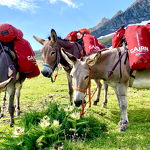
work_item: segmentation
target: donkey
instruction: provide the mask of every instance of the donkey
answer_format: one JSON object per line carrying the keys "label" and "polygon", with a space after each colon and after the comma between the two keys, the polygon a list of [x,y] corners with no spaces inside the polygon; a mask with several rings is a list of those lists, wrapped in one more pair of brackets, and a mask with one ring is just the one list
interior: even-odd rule
{"label": "donkey", "polygon": [[[16,114],[18,117],[20,113],[20,109],[19,102],[20,94],[23,82],[25,81],[26,75],[22,73],[21,74],[18,70],[16,56],[14,52],[15,51],[9,50],[8,52],[8,48],[6,45],[4,46],[0,43],[1,44],[0,47],[0,92],[5,91],[9,92],[8,93],[9,98],[8,109],[10,116],[10,127],[13,127],[14,121],[14,113],[15,109],[14,104],[14,97],[16,92]],[[1,112],[0,118],[3,117],[3,113],[5,112]],[[5,101],[4,99],[3,108],[5,105]]]}
{"label": "donkey", "polygon": [[[129,59],[127,59],[125,51],[126,51],[124,47],[118,47],[120,48],[115,48],[108,51],[99,51],[83,58],[79,60],[74,56],[66,52],[63,48],[61,52],[63,56],[67,61],[67,62],[74,66],[70,73],[72,77],[73,86],[82,89],[86,89],[88,85],[89,80],[90,66],[92,69],[92,79],[101,79],[105,80],[105,82],[113,88],[117,96],[121,114],[121,118],[119,123],[120,127],[120,131],[122,131],[126,130],[129,123],[128,119],[127,110],[127,89],[129,85],[136,88],[140,89],[141,88],[149,88],[150,86],[150,69],[142,71],[136,71],[134,70],[132,74],[132,72],[129,63]],[[80,106],[85,101],[84,98],[84,92],[76,91],[75,90],[74,101],[76,106]],[[117,55],[121,53],[120,57]]]}
{"label": "donkey", "polygon": [[[72,79],[70,75],[70,70],[71,72],[72,67],[62,56],[61,52],[60,51],[62,47],[69,53],[75,56],[77,57],[75,58],[81,58],[82,55],[83,57],[83,50],[81,45],[77,43],[73,42],[71,42],[68,40],[62,39],[59,37],[57,37],[57,35],[54,29],[52,29],[51,32],[51,34],[48,40],[46,40],[33,36],[35,40],[42,44],[43,46],[43,48],[39,51],[42,53],[43,63],[43,67],[41,71],[41,72],[45,77],[52,78],[52,75],[55,69],[58,65],[58,63],[60,63],[64,69],[66,73],[68,84],[69,94],[69,98],[71,105],[72,103],[73,90],[72,85]],[[99,100],[101,88],[102,86],[101,82],[99,85],[99,80],[96,79],[95,81],[98,86],[97,92],[97,96],[95,101],[94,102],[95,106]],[[102,103],[106,104],[107,102],[107,89],[108,87],[105,83],[104,85],[104,89],[105,93],[104,98],[104,102]]]}

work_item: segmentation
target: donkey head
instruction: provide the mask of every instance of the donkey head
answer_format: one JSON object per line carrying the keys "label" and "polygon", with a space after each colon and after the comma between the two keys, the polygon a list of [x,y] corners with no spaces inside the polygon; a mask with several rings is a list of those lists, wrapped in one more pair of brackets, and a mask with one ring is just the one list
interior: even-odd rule
{"label": "donkey head", "polygon": [[32,37],[36,38],[34,39],[43,45],[43,47],[40,51],[42,54],[43,63],[43,67],[41,71],[41,72],[43,75],[43,76],[51,78],[49,77],[52,77],[52,74],[56,67],[57,67],[59,58],[59,53],[57,45],[57,35],[54,29],[52,29],[51,32],[51,34],[48,40],[43,40],[45,39],[38,38],[34,36]]}
{"label": "donkey head", "polygon": [[83,57],[85,58],[78,59],[74,56],[68,53],[62,48],[61,51],[62,55],[64,58],[69,64],[73,66],[73,67],[70,74],[72,77],[72,81],[74,89],[74,102],[77,107],[78,107],[83,103],[85,102],[84,95],[87,89],[89,82],[90,78],[89,77],[90,71],[89,67],[94,65],[97,61],[99,58],[101,54],[99,50],[97,53],[94,53],[89,56]]}

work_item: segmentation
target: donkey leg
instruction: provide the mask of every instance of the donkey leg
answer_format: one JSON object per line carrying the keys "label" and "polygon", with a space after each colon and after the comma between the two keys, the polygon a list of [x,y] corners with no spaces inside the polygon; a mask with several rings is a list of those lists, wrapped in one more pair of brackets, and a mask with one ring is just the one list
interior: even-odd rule
{"label": "donkey leg", "polygon": [[8,90],[9,100],[8,109],[10,116],[10,127],[13,127],[14,121],[14,113],[15,109],[14,106],[14,101],[15,89],[15,85],[11,85],[13,86],[9,86]]}
{"label": "donkey leg", "polygon": [[104,95],[104,100],[102,104],[102,107],[105,108],[107,107],[107,96],[108,88],[108,84],[104,81],[103,81]]}
{"label": "donkey leg", "polygon": [[72,106],[73,104],[72,98],[73,96],[73,92],[72,83],[72,79],[69,73],[66,72],[67,79],[68,83],[68,88],[69,96],[69,100],[71,104]]}
{"label": "donkey leg", "polygon": [[19,116],[20,114],[20,103],[19,102],[20,96],[22,85],[21,83],[17,88],[16,95],[16,116]]}
{"label": "donkey leg", "polygon": [[126,130],[129,123],[127,113],[127,85],[126,83],[122,84],[124,83],[117,83],[116,87],[116,91],[115,89],[117,96],[119,105],[121,114],[121,119],[119,123],[120,127],[120,131],[124,131]]}
{"label": "donkey leg", "polygon": [[[0,119],[4,116],[4,112],[6,107],[2,105],[2,107],[0,104]],[[0,93],[0,99],[1,97],[1,91]]]}
{"label": "donkey leg", "polygon": [[98,105],[96,104],[100,101],[99,100],[100,97],[102,84],[101,84],[100,80],[93,80],[96,82],[97,88],[97,94],[96,98],[93,102],[93,105]]}

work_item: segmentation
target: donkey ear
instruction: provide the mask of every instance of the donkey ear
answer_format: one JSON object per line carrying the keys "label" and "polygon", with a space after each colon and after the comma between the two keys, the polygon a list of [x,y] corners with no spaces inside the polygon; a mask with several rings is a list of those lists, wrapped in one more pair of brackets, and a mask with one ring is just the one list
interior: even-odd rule
{"label": "donkey ear", "polygon": [[89,56],[86,60],[86,63],[90,66],[96,65],[94,64],[97,62],[101,55],[101,51],[96,52],[98,53],[94,53]]}
{"label": "donkey ear", "polygon": [[51,32],[51,41],[55,43],[57,42],[57,35],[54,29],[52,29]]}
{"label": "donkey ear", "polygon": [[77,58],[73,55],[65,51],[65,50],[62,46],[61,51],[61,53],[63,57],[69,64],[73,66],[76,62],[77,60]]}
{"label": "donkey ear", "polygon": [[45,41],[44,39],[38,38],[34,36],[33,37],[35,40],[43,45],[44,45]]}

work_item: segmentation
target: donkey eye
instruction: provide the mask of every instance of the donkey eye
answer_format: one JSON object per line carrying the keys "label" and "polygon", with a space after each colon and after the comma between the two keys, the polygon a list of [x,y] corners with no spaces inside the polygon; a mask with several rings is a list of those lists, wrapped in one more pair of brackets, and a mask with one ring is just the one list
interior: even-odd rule
{"label": "donkey eye", "polygon": [[86,76],[85,79],[86,79],[90,76]]}
{"label": "donkey eye", "polygon": [[53,53],[52,51],[51,56],[56,53],[54,51]]}

